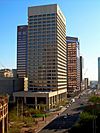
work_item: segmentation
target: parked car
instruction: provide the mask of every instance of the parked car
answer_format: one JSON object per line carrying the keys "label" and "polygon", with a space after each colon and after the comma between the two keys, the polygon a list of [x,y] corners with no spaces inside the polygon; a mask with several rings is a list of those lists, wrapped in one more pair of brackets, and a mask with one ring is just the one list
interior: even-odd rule
{"label": "parked car", "polygon": [[74,98],[72,99],[71,100],[72,103],[76,101],[75,100]]}

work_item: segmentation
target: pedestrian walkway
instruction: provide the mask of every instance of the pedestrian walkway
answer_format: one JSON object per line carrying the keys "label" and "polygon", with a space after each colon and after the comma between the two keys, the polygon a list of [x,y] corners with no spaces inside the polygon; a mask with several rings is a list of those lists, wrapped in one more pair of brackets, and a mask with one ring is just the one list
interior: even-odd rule
{"label": "pedestrian walkway", "polygon": [[37,124],[35,129],[35,133],[38,133],[40,131],[47,125],[57,117],[59,116],[57,115],[59,115],[64,111],[67,109],[65,107],[60,110],[55,112],[51,112],[50,115],[51,116],[49,116],[43,120],[43,118],[37,118],[38,123]]}
{"label": "pedestrian walkway", "polygon": [[45,118],[35,118],[36,123],[35,124],[33,127],[34,128],[28,128],[26,127],[22,128],[21,133],[30,133],[28,132],[33,133],[38,133],[47,125],[57,117],[63,112],[67,109],[64,107],[60,110],[55,112],[51,112],[49,116]]}

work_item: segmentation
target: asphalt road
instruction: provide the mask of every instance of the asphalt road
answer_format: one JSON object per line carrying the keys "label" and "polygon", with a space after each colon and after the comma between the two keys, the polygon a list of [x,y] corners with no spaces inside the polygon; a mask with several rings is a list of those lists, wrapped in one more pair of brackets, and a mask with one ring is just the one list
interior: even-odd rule
{"label": "asphalt road", "polygon": [[66,109],[63,113],[54,120],[51,122],[38,133],[56,133],[54,132],[59,133],[68,133],[68,131],[76,122],[79,118],[79,115],[82,110],[85,104],[86,106],[88,98],[90,94],[90,92],[88,95],[89,90],[85,90],[87,91],[83,92],[81,96],[79,97],[81,98],[77,98],[75,102],[76,103],[73,103],[67,108]]}

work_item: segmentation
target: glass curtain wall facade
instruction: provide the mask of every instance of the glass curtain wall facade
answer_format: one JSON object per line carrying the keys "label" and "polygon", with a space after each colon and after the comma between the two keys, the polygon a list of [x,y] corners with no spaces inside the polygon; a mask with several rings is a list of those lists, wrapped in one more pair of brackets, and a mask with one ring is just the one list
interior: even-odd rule
{"label": "glass curtain wall facade", "polygon": [[98,57],[98,82],[100,85],[100,57]]}
{"label": "glass curtain wall facade", "polygon": [[28,39],[28,26],[26,25],[21,25],[17,27],[17,73],[18,77],[22,78],[27,76],[27,53]]}
{"label": "glass curtain wall facade", "polygon": [[78,38],[72,37],[66,37],[67,41],[67,90],[69,95],[72,95],[76,92],[80,90],[80,51]]}
{"label": "glass curtain wall facade", "polygon": [[67,92],[67,83],[66,56],[66,22],[65,18],[60,9],[58,6],[58,5],[55,4],[53,5],[37,6],[28,8],[28,70],[29,86],[29,90],[36,91],[53,91],[62,89],[66,89]]}

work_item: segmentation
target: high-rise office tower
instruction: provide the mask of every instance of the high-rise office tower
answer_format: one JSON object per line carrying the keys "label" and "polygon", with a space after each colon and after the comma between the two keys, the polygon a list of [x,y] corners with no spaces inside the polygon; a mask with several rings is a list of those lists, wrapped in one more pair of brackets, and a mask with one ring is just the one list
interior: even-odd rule
{"label": "high-rise office tower", "polygon": [[18,92],[14,93],[14,101],[19,97],[20,99],[20,95],[25,98],[23,98],[25,103],[30,104],[39,109],[41,104],[45,104],[49,110],[50,107],[51,108],[56,107],[58,104],[64,102],[67,97],[67,77],[66,56],[66,20],[58,5],[56,4],[52,4],[54,5],[35,6],[31,7],[28,8],[28,63],[27,68],[28,86],[28,90],[25,92]]}
{"label": "high-rise office tower", "polygon": [[66,66],[66,22],[65,18],[58,5],[56,4],[52,4],[54,5],[47,5],[41,6],[29,7],[28,12],[28,70],[29,86],[29,90],[38,91],[52,91],[63,90],[63,93],[66,93],[67,89],[67,85]]}
{"label": "high-rise office tower", "polygon": [[83,58],[84,57],[80,56],[80,81],[82,84],[83,78],[83,70],[82,72],[83,66]]}
{"label": "high-rise office tower", "polygon": [[84,61],[82,56],[80,56],[80,88],[82,91],[83,87],[83,73]]}
{"label": "high-rise office tower", "polygon": [[100,90],[100,57],[98,57],[98,87]]}
{"label": "high-rise office tower", "polygon": [[69,36],[66,37],[67,43],[67,90],[69,95],[73,95],[80,90],[80,51],[78,38],[74,37],[67,37]]}
{"label": "high-rise office tower", "polygon": [[18,77],[22,77],[22,78],[27,76],[27,53],[28,39],[28,26],[26,25],[21,25],[17,27],[17,73]]}

